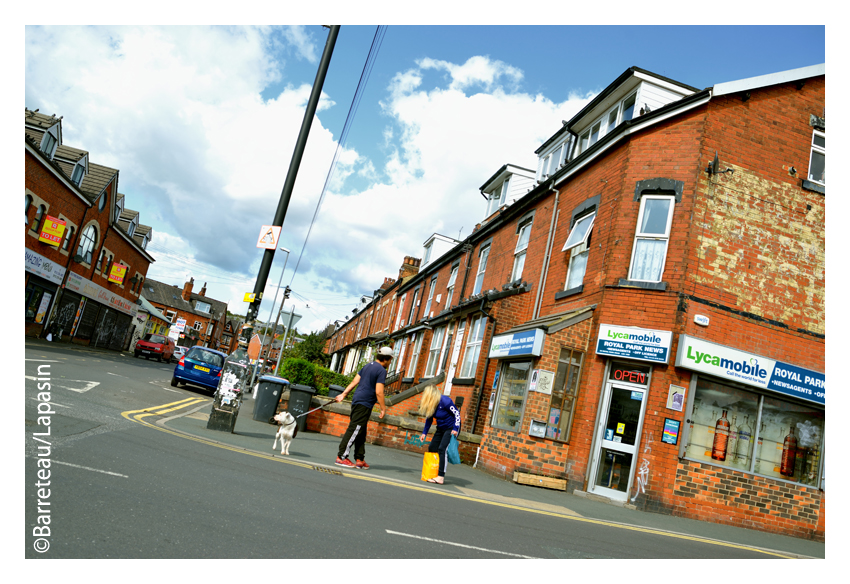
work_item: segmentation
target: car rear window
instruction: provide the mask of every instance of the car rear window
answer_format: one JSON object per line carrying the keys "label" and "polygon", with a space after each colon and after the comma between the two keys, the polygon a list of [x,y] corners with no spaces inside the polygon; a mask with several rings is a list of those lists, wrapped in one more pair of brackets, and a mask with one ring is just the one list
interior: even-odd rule
{"label": "car rear window", "polygon": [[154,334],[149,334],[145,335],[144,340],[153,343],[166,343],[167,341],[166,337],[162,335]]}
{"label": "car rear window", "polygon": [[217,354],[202,348],[194,347],[187,353],[186,357],[190,359],[218,367],[222,367],[224,362],[223,357]]}

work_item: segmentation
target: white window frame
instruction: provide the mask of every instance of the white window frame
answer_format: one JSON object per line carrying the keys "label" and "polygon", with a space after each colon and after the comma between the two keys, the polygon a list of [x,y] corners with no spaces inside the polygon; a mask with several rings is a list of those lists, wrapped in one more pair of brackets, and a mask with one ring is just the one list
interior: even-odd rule
{"label": "white window frame", "polygon": [[459,264],[452,268],[450,275],[449,281],[447,287],[447,296],[445,306],[444,304],[445,309],[450,309],[454,291],[456,283],[457,276],[459,268]]}
{"label": "white window frame", "polygon": [[172,324],[176,323],[176,319],[177,315],[176,311],[166,310],[165,314],[169,319],[169,320]]}
{"label": "white window frame", "polygon": [[393,373],[397,370],[398,366],[398,357],[401,351],[402,343],[403,339],[400,338],[395,341],[393,348],[392,359],[390,364],[388,368],[388,373]]}
{"label": "white window frame", "polygon": [[403,313],[405,301],[406,299],[407,293],[404,293],[400,299],[398,310],[396,314],[395,325],[394,323],[393,331],[400,329],[400,321],[403,327],[403,321],[401,318]]}
{"label": "white window frame", "polygon": [[[637,104],[637,97],[638,89],[634,89],[615,105],[594,121],[580,136],[578,154],[580,154],[584,152],[621,124],[634,118],[634,109]],[[625,109],[625,103],[634,97],[630,117],[625,121],[622,116]],[[609,119],[610,115],[616,109],[616,123],[611,128]],[[593,128],[598,124],[597,137],[592,142],[591,139]]]}
{"label": "white window frame", "polygon": [[48,131],[47,133],[46,131],[41,144],[41,150],[49,159],[53,159],[53,153],[55,150],[58,143],[58,138],[54,136],[52,132]]}
{"label": "white window frame", "polygon": [[476,273],[476,278],[473,291],[473,295],[477,295],[481,290],[483,285],[483,281],[486,271],[487,263],[489,256],[491,244],[482,247],[479,252],[479,258],[478,269]]}
{"label": "white window frame", "polygon": [[589,254],[587,243],[582,243],[571,248],[571,252],[565,284],[565,290],[575,288],[582,284],[586,271],[586,260],[582,266],[580,277],[577,284],[575,281],[572,286],[569,281],[578,277],[577,271],[579,263],[576,258],[582,256],[586,258]]}
{"label": "white window frame", "polygon": [[211,336],[212,334],[213,326],[214,326],[212,322],[211,321],[208,325],[206,334],[207,336]]}
{"label": "white window frame", "polygon": [[199,332],[200,332],[203,324],[201,321],[199,321],[195,320],[193,325],[193,329]]}
{"label": "white window frame", "polygon": [[211,305],[202,301],[196,301],[195,308],[201,312],[210,313]]}
{"label": "white window frame", "polygon": [[[669,241],[671,230],[672,220],[675,208],[675,197],[671,195],[655,194],[648,194],[641,197],[640,209],[637,222],[630,263],[629,274],[629,280],[633,281],[654,282],[661,282],[663,278],[664,270],[666,266],[666,253],[669,247]],[[664,253],[657,279],[643,279],[634,277],[635,266],[635,259],[640,241],[654,241],[664,241]],[[643,233],[640,231],[644,218],[647,202],[653,200],[669,200],[670,202],[668,213],[665,226],[665,232],[661,234]]]}
{"label": "white window frame", "polygon": [[424,375],[425,378],[433,377],[436,373],[439,365],[441,352],[443,343],[443,338],[446,328],[445,324],[434,330],[431,341],[428,359]]}
{"label": "white window frame", "polygon": [[573,225],[569,235],[561,251],[566,251],[578,245],[585,244],[592,230],[595,221],[596,211],[578,218]]}
{"label": "white window frame", "polygon": [[424,332],[417,332],[413,334],[413,352],[407,370],[408,377],[413,377],[415,374],[416,368],[418,364],[418,360],[421,350],[422,341],[424,337]]}
{"label": "white window frame", "polygon": [[[515,249],[515,256],[510,281],[512,282],[521,279],[524,267],[525,260],[530,239],[530,233],[533,221],[529,219],[519,227],[519,231],[517,237],[517,243]],[[525,239],[522,238],[526,235]]]}
{"label": "white window frame", "polygon": [[412,324],[415,320],[417,314],[416,310],[418,306],[419,296],[420,287],[414,290],[411,307],[408,313],[408,319],[407,324]]}
{"label": "white window frame", "polygon": [[460,374],[460,378],[474,378],[476,374],[481,349],[486,330],[487,320],[486,316],[480,316],[471,323]]}
{"label": "white window frame", "polygon": [[[809,163],[808,169],[808,180],[825,186],[825,132],[817,130],[813,130]],[[824,172],[823,179],[814,178],[814,176],[811,172],[812,165],[812,161],[816,153],[821,154],[824,159]],[[824,146],[815,145],[815,137],[822,137],[824,141]]]}
{"label": "white window frame", "polygon": [[432,303],[435,289],[436,287],[437,277],[433,277],[430,284],[429,296],[423,314],[423,318],[428,318],[430,317],[429,313],[431,308]]}

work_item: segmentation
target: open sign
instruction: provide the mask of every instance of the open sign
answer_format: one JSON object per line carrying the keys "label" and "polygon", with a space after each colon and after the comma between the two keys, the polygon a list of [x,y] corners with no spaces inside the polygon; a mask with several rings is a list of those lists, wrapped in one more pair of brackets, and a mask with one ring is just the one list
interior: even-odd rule
{"label": "open sign", "polygon": [[613,364],[608,378],[619,381],[643,385],[647,384],[649,368],[634,365],[618,364]]}

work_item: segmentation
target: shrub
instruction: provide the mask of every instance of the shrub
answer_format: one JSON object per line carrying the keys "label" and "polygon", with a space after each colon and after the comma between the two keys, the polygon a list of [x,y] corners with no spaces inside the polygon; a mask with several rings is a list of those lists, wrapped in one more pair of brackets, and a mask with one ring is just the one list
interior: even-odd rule
{"label": "shrub", "polygon": [[297,384],[310,386],[316,389],[318,395],[327,395],[329,385],[339,385],[344,388],[350,383],[355,374],[343,375],[305,360],[296,358],[289,358],[284,360],[279,369],[279,375],[287,380],[292,384]]}

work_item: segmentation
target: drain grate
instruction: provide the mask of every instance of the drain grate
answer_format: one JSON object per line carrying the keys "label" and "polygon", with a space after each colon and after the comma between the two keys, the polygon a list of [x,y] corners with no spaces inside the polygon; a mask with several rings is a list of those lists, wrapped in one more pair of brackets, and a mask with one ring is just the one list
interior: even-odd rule
{"label": "drain grate", "polygon": [[329,468],[327,467],[317,466],[313,466],[313,469],[318,471],[325,472],[331,474],[342,476],[343,473],[334,469]]}

